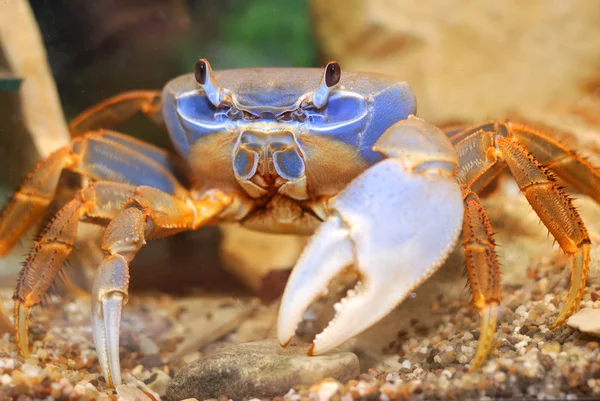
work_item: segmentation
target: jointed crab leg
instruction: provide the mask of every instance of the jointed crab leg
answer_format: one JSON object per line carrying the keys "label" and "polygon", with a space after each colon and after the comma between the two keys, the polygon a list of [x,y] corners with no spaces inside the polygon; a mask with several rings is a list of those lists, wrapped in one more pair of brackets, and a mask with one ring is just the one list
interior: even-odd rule
{"label": "jointed crab leg", "polygon": [[15,325],[17,341],[21,354],[27,355],[27,318],[30,308],[39,302],[61,269],[72,248],[79,220],[84,217],[93,219],[96,223],[107,224],[132,193],[136,185],[151,185],[173,194],[186,196],[187,192],[171,172],[173,158],[166,152],[136,140],[113,132],[105,131],[86,135],[73,141],[70,146],[58,150],[38,165],[28,180],[7,205],[0,218],[0,248],[7,252],[29,227],[34,222],[34,218],[42,214],[52,198],[62,169],[67,168],[94,180],[110,180],[122,182],[98,182],[83,190],[59,212],[35,246],[22,271],[15,292]]}
{"label": "jointed crab leg", "polygon": [[138,187],[131,198],[107,227],[103,240],[102,248],[107,254],[100,266],[92,291],[92,318],[94,339],[103,373],[110,386],[120,385],[119,348],[119,331],[122,306],[127,302],[128,290],[129,264],[148,239],[170,235],[186,230],[193,230],[206,223],[216,216],[231,203],[231,198],[218,191],[207,192],[200,200],[179,199],[152,187]]}
{"label": "jointed crab leg", "polygon": [[[538,155],[546,162],[554,165],[557,174],[577,188],[598,200],[600,196],[599,186],[600,175],[587,161],[546,135],[526,126],[509,123],[497,123],[491,122],[466,129],[450,136],[459,154],[460,166],[456,177],[464,187],[474,192],[466,197],[465,224],[480,219],[481,236],[491,238],[491,230],[484,211],[476,200],[474,193],[481,190],[501,171],[508,166],[517,183],[537,214],[564,251],[572,256],[572,274],[569,292],[564,306],[552,327],[559,327],[575,311],[583,294],[589,265],[589,237],[582,221],[568,196],[555,182],[549,170],[536,159]],[[489,258],[493,251],[492,247],[487,251],[490,255],[476,259],[467,251],[467,268],[470,274],[473,302],[482,312],[482,326],[477,353],[474,358],[472,367],[478,366],[484,359],[491,345],[486,338],[495,323],[495,313],[492,307],[483,309],[477,288],[481,279],[474,272],[485,271],[488,278],[496,278],[497,262]],[[493,298],[500,302],[499,282],[497,291],[491,287]],[[465,236],[473,235],[474,231],[464,227]]]}
{"label": "jointed crab leg", "polygon": [[493,150],[495,137],[513,138],[535,157],[538,162],[547,169],[551,170],[568,183],[600,203],[600,170],[596,168],[587,160],[552,137],[535,128],[526,125],[509,122],[503,123],[490,122],[460,130],[452,130],[447,133],[459,152],[460,165],[458,177],[460,181],[464,183],[477,193],[487,185],[506,165]]}
{"label": "jointed crab leg", "polygon": [[583,193],[589,196],[600,203],[600,170],[593,167],[589,161],[582,157],[572,150],[563,145],[553,138],[531,127],[519,124],[509,122],[507,124],[515,139],[529,152],[531,152],[537,161],[546,168],[551,170],[568,183]]}
{"label": "jointed crab leg", "polygon": [[86,110],[73,119],[69,126],[70,131],[73,138],[79,136],[93,130],[111,128],[129,119],[136,113],[141,111],[156,123],[162,125],[161,91],[132,91],[120,94],[107,99]]}
{"label": "jointed crab leg", "polygon": [[563,324],[578,306],[584,291],[589,267],[589,255],[590,239],[584,224],[572,203],[571,199],[556,184],[549,173],[542,167],[538,161],[519,144],[509,139],[499,138],[497,144],[517,183],[544,224],[555,238],[563,251],[572,256],[572,273],[570,287],[564,306],[552,327],[557,327]]}
{"label": "jointed crab leg", "polygon": [[99,222],[103,221],[108,222],[117,214],[121,207],[133,193],[134,187],[126,184],[107,182],[93,183],[78,193],[75,198],[64,206],[52,221],[42,236],[36,243],[25,263],[18,279],[13,298],[15,302],[14,306],[15,335],[18,348],[21,355],[27,356],[29,352],[27,331],[29,310],[34,306],[39,303],[61,270],[74,245],[79,221],[86,217]]}
{"label": "jointed crab leg", "polygon": [[490,221],[476,194],[465,187],[463,191],[463,198],[465,209],[463,224],[462,242],[465,255],[465,261],[474,304],[480,311],[480,333],[477,351],[471,363],[470,370],[477,369],[485,359],[491,348],[497,325],[498,308],[501,298],[501,286],[500,271]]}
{"label": "jointed crab leg", "polygon": [[[486,123],[474,127],[470,127],[455,134],[450,137],[451,142],[455,145],[459,159],[459,165],[456,177],[459,183],[465,186],[475,193],[479,193],[483,189],[506,168],[506,164],[499,159],[494,147],[494,137],[503,126],[497,127],[495,123]],[[506,129],[502,134],[507,135]]]}
{"label": "jointed crab leg", "polygon": [[6,255],[34,222],[38,221],[52,200],[59,179],[63,169],[70,169],[92,179],[129,183],[133,185],[151,185],[173,194],[184,193],[183,188],[173,174],[177,160],[164,151],[129,137],[110,131],[95,132],[76,139],[68,146],[56,151],[39,163],[23,185],[15,194],[0,215],[0,256]]}
{"label": "jointed crab leg", "polygon": [[16,192],[0,214],[0,257],[4,256],[9,253],[12,248],[21,237],[42,215],[51,202],[62,171],[66,167],[72,165],[73,161],[68,148],[61,148],[50,155],[36,166],[20,189]]}

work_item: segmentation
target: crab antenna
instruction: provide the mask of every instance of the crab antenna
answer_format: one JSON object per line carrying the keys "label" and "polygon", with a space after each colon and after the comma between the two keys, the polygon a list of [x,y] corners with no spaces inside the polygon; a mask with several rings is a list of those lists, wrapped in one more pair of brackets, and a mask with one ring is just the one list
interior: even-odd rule
{"label": "crab antenna", "polygon": [[327,65],[324,72],[318,87],[314,91],[312,95],[312,104],[317,108],[322,108],[327,102],[332,88],[338,84],[341,77],[341,69],[338,63],[334,61],[330,61]]}
{"label": "crab antenna", "polygon": [[219,87],[214,78],[210,64],[207,59],[200,59],[196,62],[194,72],[196,80],[204,90],[211,103],[216,107],[220,106],[224,103],[231,103],[231,93],[228,89]]}

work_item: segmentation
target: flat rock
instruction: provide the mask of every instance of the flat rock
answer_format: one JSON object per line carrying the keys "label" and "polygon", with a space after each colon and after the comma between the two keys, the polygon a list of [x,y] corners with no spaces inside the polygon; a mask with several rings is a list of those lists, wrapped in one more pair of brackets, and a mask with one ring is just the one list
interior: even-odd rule
{"label": "flat rock", "polygon": [[359,373],[359,362],[357,356],[350,352],[332,352],[317,356],[307,356],[309,344],[297,345],[291,344],[286,349],[281,348],[276,340],[266,340],[230,346],[192,362],[179,371],[167,388],[167,399],[174,401],[189,398],[205,399],[225,396],[234,400],[253,397],[264,398],[284,395],[296,384],[310,385],[324,378],[331,377],[343,382],[355,378]]}
{"label": "flat rock", "polygon": [[574,314],[567,320],[567,324],[571,327],[579,330],[585,333],[596,336],[600,336],[600,309],[585,308],[580,310]]}

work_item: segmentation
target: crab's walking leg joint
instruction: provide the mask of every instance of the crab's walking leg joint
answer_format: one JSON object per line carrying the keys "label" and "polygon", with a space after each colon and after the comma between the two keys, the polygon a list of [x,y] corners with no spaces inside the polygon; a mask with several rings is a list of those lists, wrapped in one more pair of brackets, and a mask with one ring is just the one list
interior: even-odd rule
{"label": "crab's walking leg joint", "polygon": [[594,199],[595,201],[600,203],[600,170],[596,168],[587,160],[579,155],[574,151],[563,145],[555,139],[531,127],[514,123],[507,123],[517,142],[523,146],[527,151],[531,152],[537,161],[546,168],[556,173],[558,176],[578,190]]}
{"label": "crab's walking leg joint", "polygon": [[472,302],[480,311],[480,333],[477,351],[471,363],[471,370],[477,369],[483,362],[491,349],[497,325],[498,307],[501,300],[501,284],[499,264],[496,253],[492,230],[488,217],[476,194],[469,189],[465,187],[463,193],[465,212],[463,223],[462,243],[465,255],[465,262],[472,294]]}
{"label": "crab's walking leg joint", "polygon": [[7,255],[20,238],[34,223],[38,221],[52,200],[61,174],[63,169],[72,165],[74,160],[71,156],[68,148],[62,148],[51,154],[36,166],[25,182],[8,203],[0,214],[0,257]]}
{"label": "crab's walking leg joint", "polygon": [[419,119],[412,117],[393,125],[377,142],[373,149],[389,157],[364,171],[330,202],[331,216],[318,229],[305,249],[291,275],[283,296],[278,319],[278,337],[281,344],[286,345],[293,336],[305,310],[319,294],[326,290],[329,282],[345,268],[351,266],[359,272],[359,282],[336,306],[336,315],[325,330],[314,339],[312,353],[319,354],[331,349],[368,328],[386,315],[441,266],[454,246],[461,230],[463,217],[463,205],[460,187],[453,177],[457,164],[456,153],[449,141],[439,129]]}
{"label": "crab's walking leg joint", "polygon": [[[590,240],[585,226],[567,194],[557,185],[548,166],[567,182],[595,199],[600,201],[600,174],[586,160],[547,135],[533,128],[518,124],[490,122],[455,132],[450,137],[458,152],[460,162],[456,180],[473,192],[465,197],[465,235],[470,236],[476,233],[474,228],[479,218],[480,238],[488,237],[489,244],[493,245],[489,223],[474,194],[484,189],[504,168],[508,167],[520,188],[537,214],[564,251],[572,256],[572,271],[570,287],[564,306],[552,327],[555,328],[563,324],[578,306],[584,291],[589,265],[589,248]],[[496,289],[488,286],[489,293],[480,298],[476,287],[481,285],[481,277],[478,272],[486,272],[488,280],[495,279],[495,268],[489,264],[498,265],[492,257],[493,246],[477,258],[465,247],[469,274],[475,304],[482,312],[482,328],[478,350],[471,367],[480,366],[490,348],[485,337],[495,323],[497,311],[492,307]],[[489,330],[483,331],[485,325]]]}
{"label": "crab's walking leg joint", "polygon": [[55,217],[35,245],[25,263],[18,279],[13,298],[14,302],[15,337],[20,354],[28,357],[29,351],[27,331],[29,310],[40,302],[62,268],[64,263],[71,252],[75,241],[79,221],[86,217],[102,221],[108,221],[117,214],[120,208],[132,194],[134,188],[126,184],[106,182],[100,182],[92,184],[78,193],[75,198],[64,206]]}
{"label": "crab's walking leg joint", "polygon": [[38,164],[23,185],[15,194],[0,214],[0,257],[6,255],[35,222],[39,220],[52,200],[63,169],[68,169],[79,173],[93,180],[117,181],[136,185],[151,185],[171,193],[181,193],[185,191],[175,177],[176,162],[167,152],[142,142],[111,131],[100,131],[75,139],[70,145],[56,151]]}
{"label": "crab's walking leg joint", "polygon": [[79,136],[93,130],[111,128],[129,119],[136,113],[141,112],[148,116],[150,119],[159,125],[163,125],[161,101],[161,91],[132,91],[120,94],[107,99],[79,114],[69,125],[69,129],[73,137]]}
{"label": "crab's walking leg joint", "polygon": [[73,141],[70,146],[60,149],[41,162],[9,203],[0,216],[0,248],[6,253],[44,211],[52,199],[62,170],[66,168],[79,173],[95,182],[83,190],[59,212],[36,243],[21,272],[15,291],[15,324],[17,344],[22,355],[28,355],[27,329],[29,310],[40,301],[60,271],[73,246],[80,218],[92,219],[94,223],[106,225],[117,213],[138,185],[151,185],[173,194],[186,196],[187,192],[177,180],[172,169],[171,157],[167,152],[114,132],[104,131],[86,135]]}
{"label": "crab's walking leg joint", "polygon": [[92,291],[92,319],[94,340],[103,372],[110,387],[121,384],[119,360],[119,334],[121,310],[128,298],[129,264],[148,239],[167,236],[186,230],[193,230],[206,223],[223,211],[231,202],[231,198],[218,191],[211,191],[199,200],[179,199],[166,193],[151,187],[138,187],[131,198],[107,227],[103,240],[102,248],[107,254],[100,266]]}
{"label": "crab's walking leg joint", "polygon": [[566,320],[578,307],[585,288],[590,260],[589,255],[590,239],[583,222],[567,194],[558,186],[548,170],[541,166],[534,156],[515,141],[509,139],[499,138],[498,146],[517,183],[533,208],[563,250],[563,251],[572,256],[572,271],[570,287],[564,306],[552,327],[555,328],[563,324]]}

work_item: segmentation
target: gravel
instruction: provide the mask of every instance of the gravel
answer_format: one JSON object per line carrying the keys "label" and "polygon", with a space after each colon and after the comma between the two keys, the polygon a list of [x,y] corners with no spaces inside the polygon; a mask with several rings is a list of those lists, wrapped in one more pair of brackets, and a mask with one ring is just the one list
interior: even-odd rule
{"label": "gravel", "polygon": [[[478,313],[465,301],[433,302],[430,312],[440,318],[440,324],[429,327],[414,321],[408,329],[397,333],[396,339],[381,350],[381,358],[396,358],[400,368],[388,371],[366,370],[355,379],[344,383],[329,378],[313,385],[295,386],[276,400],[321,400],[338,399],[344,401],[355,399],[385,400],[408,396],[413,399],[511,398],[516,397],[553,398],[600,397],[600,349],[598,339],[565,326],[553,332],[548,328],[556,316],[566,289],[566,274],[554,265],[538,267],[521,286],[505,287],[496,344],[489,359],[478,372],[468,373],[469,362],[475,352],[479,326]],[[161,399],[170,379],[186,362],[238,341],[235,331],[188,355],[172,359],[178,344],[184,342],[187,333],[185,312],[173,313],[173,309],[182,310],[177,301],[165,296],[133,296],[124,314],[121,341],[121,362],[124,373],[124,384],[116,390],[109,389],[99,372],[98,362],[92,343],[88,303],[87,299],[66,299],[57,305],[34,309],[30,338],[32,345],[31,357],[26,360],[19,358],[11,335],[5,333],[0,339],[0,399],[27,400],[37,398],[107,400]],[[600,285],[595,284],[585,293],[581,308],[600,308],[600,299],[593,300],[590,293],[600,291]],[[10,293],[4,290],[2,296],[5,308],[10,309]],[[258,319],[260,314],[254,314],[249,320]],[[262,311],[272,315],[272,308]],[[546,288],[556,288],[549,294]]]}

